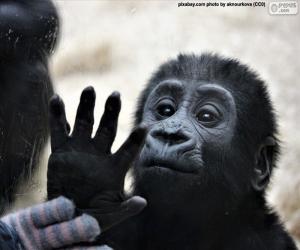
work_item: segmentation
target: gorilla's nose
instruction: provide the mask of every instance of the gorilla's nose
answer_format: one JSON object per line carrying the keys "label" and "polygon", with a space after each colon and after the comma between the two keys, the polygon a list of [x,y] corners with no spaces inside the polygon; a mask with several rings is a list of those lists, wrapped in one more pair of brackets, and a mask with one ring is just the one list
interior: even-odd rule
{"label": "gorilla's nose", "polygon": [[150,134],[151,137],[155,140],[160,142],[161,143],[171,145],[179,145],[184,143],[190,140],[191,138],[188,137],[188,136],[181,132],[177,131],[178,132],[173,132],[161,130],[157,131],[152,131]]}

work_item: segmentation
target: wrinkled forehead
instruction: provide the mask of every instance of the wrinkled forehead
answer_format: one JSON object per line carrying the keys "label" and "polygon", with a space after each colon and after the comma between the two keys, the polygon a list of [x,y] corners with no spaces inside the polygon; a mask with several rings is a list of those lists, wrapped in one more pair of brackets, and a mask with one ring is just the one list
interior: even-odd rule
{"label": "wrinkled forehead", "polygon": [[164,95],[183,96],[187,98],[198,97],[214,97],[224,101],[225,103],[226,101],[235,102],[230,90],[216,82],[212,82],[192,80],[182,80],[174,79],[170,78],[162,81],[156,85],[156,86],[149,95]]}

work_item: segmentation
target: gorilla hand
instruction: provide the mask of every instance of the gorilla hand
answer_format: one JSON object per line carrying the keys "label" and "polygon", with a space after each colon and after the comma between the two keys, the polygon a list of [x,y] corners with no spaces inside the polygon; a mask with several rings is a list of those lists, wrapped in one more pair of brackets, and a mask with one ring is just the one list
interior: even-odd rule
{"label": "gorilla hand", "polygon": [[130,165],[139,152],[140,148],[144,141],[146,130],[143,126],[135,129],[126,141],[115,154],[111,154],[111,147],[116,136],[118,117],[121,106],[120,96],[118,92],[111,94],[107,100],[105,106],[105,110],[98,129],[94,138],[91,138],[94,120],[93,114],[95,102],[95,92],[92,87],[88,87],[82,93],[72,134],[69,137],[69,126],[66,120],[64,105],[63,101],[57,95],[53,97],[50,102],[50,115],[51,145],[52,153],[49,159],[47,176],[48,180],[47,187],[48,195],[48,199],[52,199],[58,196],[63,195],[73,200],[79,209],[96,217],[103,231],[131,216],[140,212],[146,205],[146,200],[137,196],[125,200],[123,193],[124,179]]}

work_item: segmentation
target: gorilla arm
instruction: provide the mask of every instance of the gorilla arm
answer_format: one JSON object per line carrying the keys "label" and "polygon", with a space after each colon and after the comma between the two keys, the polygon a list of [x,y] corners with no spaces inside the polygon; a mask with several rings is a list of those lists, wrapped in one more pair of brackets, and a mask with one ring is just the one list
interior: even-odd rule
{"label": "gorilla arm", "polygon": [[92,87],[88,87],[82,93],[73,131],[71,136],[68,135],[68,125],[65,114],[64,105],[62,101],[58,96],[54,96],[51,100],[50,105],[50,117],[51,145],[52,153],[49,160],[48,171],[48,181],[47,185],[48,199],[52,199],[58,196],[63,195],[73,200],[80,211],[90,214],[97,218],[102,230],[105,230],[129,217],[139,213],[146,205],[146,201],[137,195],[125,201],[123,193],[124,180],[127,171],[135,157],[139,152],[140,148],[143,143],[146,132],[146,128],[140,127],[133,131],[127,140],[115,154],[111,154],[111,147],[115,138],[117,127],[118,116],[121,106],[119,93],[115,92],[108,98],[105,106],[105,110],[95,137],[91,138],[94,120],[93,113],[95,102],[95,92]]}

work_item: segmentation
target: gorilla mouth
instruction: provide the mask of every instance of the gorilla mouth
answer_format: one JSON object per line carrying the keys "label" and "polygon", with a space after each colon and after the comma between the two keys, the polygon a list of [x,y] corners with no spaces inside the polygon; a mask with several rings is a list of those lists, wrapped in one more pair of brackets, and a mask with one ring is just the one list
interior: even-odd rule
{"label": "gorilla mouth", "polygon": [[148,160],[144,166],[145,166],[148,168],[152,168],[163,171],[171,171],[183,173],[196,173],[197,171],[198,170],[194,167],[188,167],[185,165],[181,164],[178,162],[176,162],[164,159],[151,159],[149,160]]}

